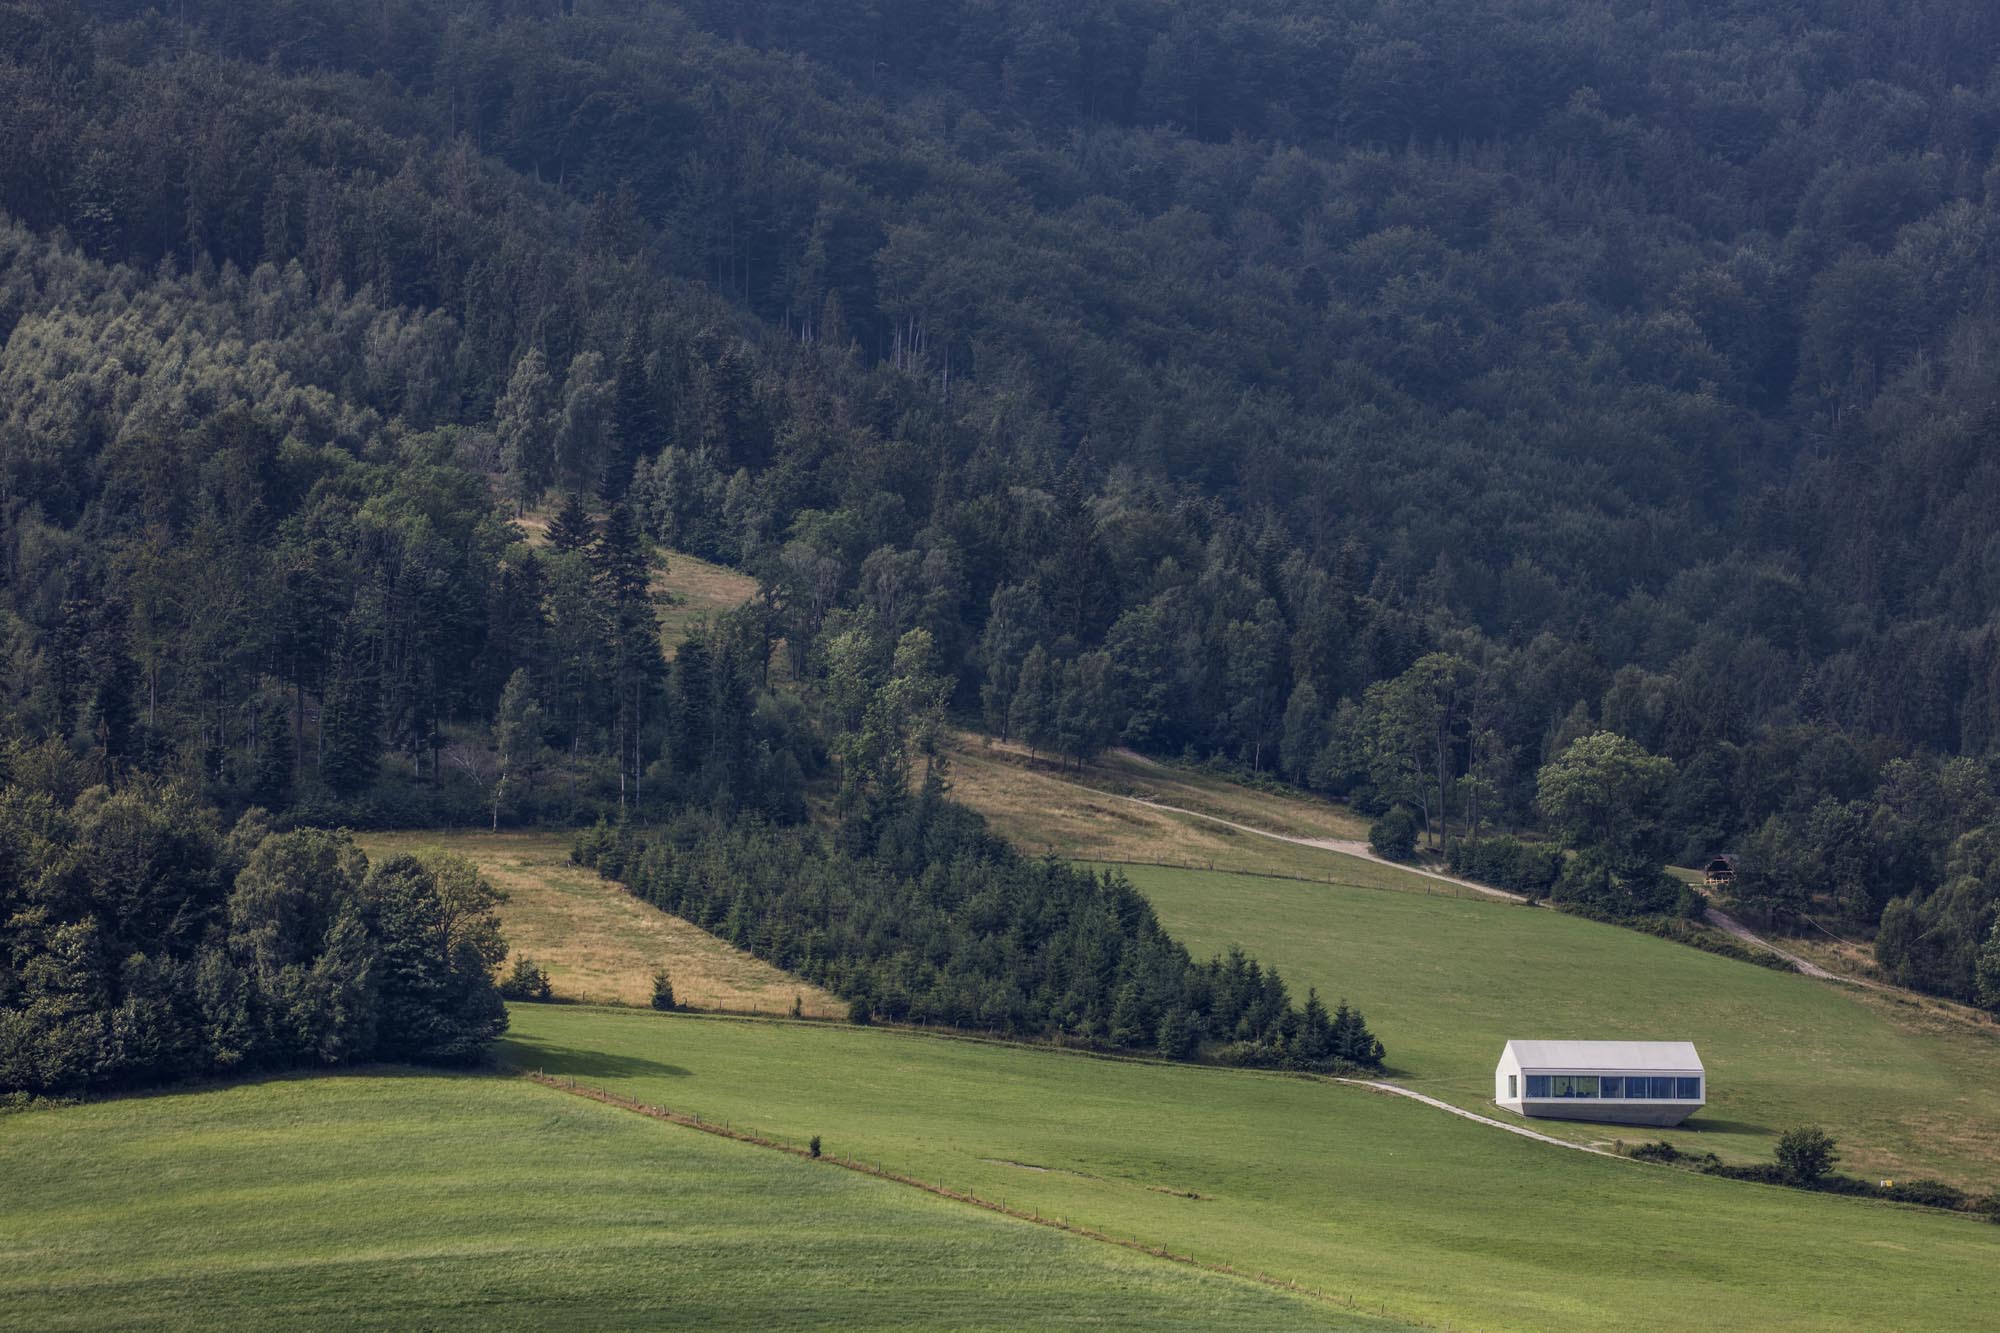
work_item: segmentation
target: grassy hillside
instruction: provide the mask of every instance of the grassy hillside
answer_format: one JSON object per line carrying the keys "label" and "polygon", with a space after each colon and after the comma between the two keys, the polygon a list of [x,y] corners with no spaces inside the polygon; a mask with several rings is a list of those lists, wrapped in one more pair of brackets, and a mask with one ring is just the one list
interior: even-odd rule
{"label": "grassy hillside", "polygon": [[[1625,930],[1555,913],[1495,903],[1356,892],[1247,876],[1134,867],[1128,871],[1174,933],[1198,953],[1237,943],[1281,969],[1291,986],[1356,999],[1389,1046],[1392,1065],[1420,1090],[1470,1107],[1490,1102],[1493,1064],[1508,1037],[1693,1039],[1711,1073],[1711,1105],[1672,1138],[1686,1147],[1742,1158],[1767,1158],[1778,1134],[1796,1123],[1820,1121],[1840,1140],[1850,1168],[1871,1176],[1937,1175],[1979,1189],[2000,1185],[2000,1028],[1931,1003],[1852,990],[1736,962]],[[1598,1127],[1552,1128],[1553,1132],[1594,1140],[1619,1132]]]}
{"label": "grassy hillside", "polygon": [[757,581],[748,575],[675,550],[662,552],[663,567],[656,569],[651,583],[663,641],[670,653],[686,638],[695,623],[746,603],[757,591]]}
{"label": "grassy hillside", "polygon": [[556,995],[565,999],[644,1006],[650,1001],[654,969],[667,968],[680,1001],[697,1007],[788,1014],[796,997],[807,1017],[845,1016],[846,1006],[828,993],[624,892],[620,887],[569,863],[569,839],[563,834],[413,831],[357,835],[369,855],[438,846],[468,856],[508,898],[498,911],[512,952],[532,958],[549,972]]}
{"label": "grassy hillside", "polygon": [[[958,733],[953,746],[953,796],[985,814],[995,830],[1029,852],[1051,851],[1074,859],[1163,864],[1298,877],[1347,884],[1450,895],[1466,892],[1450,885],[1323,847],[1272,838],[1217,822],[1218,818],[1293,839],[1358,843],[1366,839],[1367,822],[1345,808],[1306,796],[1255,790],[1213,774],[1163,764],[1128,751],[1113,751],[1079,770],[1032,758],[1022,748],[970,733]],[[1176,810],[1152,809],[1136,801],[1152,801]]]}
{"label": "grassy hillside", "polygon": [[0,1132],[1,1323],[20,1328],[185,1327],[368,1327],[1011,1328],[1029,1326],[1210,1329],[1326,1326],[1347,1320],[1298,1298],[948,1203],[895,1185],[660,1124],[518,1080],[385,1075],[290,1080],[17,1115]]}
{"label": "grassy hillside", "polygon": [[793,1137],[823,1134],[827,1149],[1132,1238],[1345,1293],[1404,1317],[1482,1327],[1602,1329],[1608,1327],[1952,1328],[1985,1320],[2000,1289],[2000,1228],[1960,1217],[1724,1181],[1556,1149],[1382,1095],[1301,1078],[1125,1061],[889,1032],[562,1007],[516,1006],[505,1056],[658,1104]]}

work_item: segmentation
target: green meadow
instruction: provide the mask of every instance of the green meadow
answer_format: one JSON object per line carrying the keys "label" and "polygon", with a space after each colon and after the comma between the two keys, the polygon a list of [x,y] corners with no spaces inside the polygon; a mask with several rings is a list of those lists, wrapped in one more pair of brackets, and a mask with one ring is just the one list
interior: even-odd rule
{"label": "green meadow", "polygon": [[1363,1308],[1410,1320],[1494,1328],[1961,1328],[1981,1323],[2000,1300],[2000,1227],[1959,1216],[1734,1182],[1543,1145],[1400,1099],[1313,1079],[1134,1061],[889,1031],[562,1006],[516,1006],[503,1057],[644,1101],[798,1141],[820,1133],[829,1151],[1122,1237],[1325,1289]]}
{"label": "green meadow", "polygon": [[[1359,1004],[1386,1045],[1398,1080],[1422,1092],[1492,1114],[1492,1070],[1508,1038],[1657,1038],[1695,1041],[1710,1073],[1710,1104],[1670,1138],[1683,1147],[1739,1160],[1767,1160],[1778,1135],[1796,1123],[1821,1122],[1841,1143],[1847,1168],[1872,1177],[1937,1176],[1976,1190],[2000,1188],[2000,1026],[1937,1005],[1813,981],[1561,913],[1499,903],[1335,887],[1244,875],[1125,866],[1170,930],[1198,954],[1241,944],[1254,958],[1278,966],[1295,993],[1316,985],[1329,1005],[1344,996]],[[1537,1121],[1535,1127],[1586,1140],[1660,1136],[1654,1131]]]}
{"label": "green meadow", "polygon": [[514,1078],[385,1074],[290,1079],[0,1117],[0,1325],[17,1328],[567,1327],[1015,1329],[1021,1327],[1203,1330],[1353,1326],[1357,1317],[1296,1296],[981,1211],[847,1171],[673,1127]]}

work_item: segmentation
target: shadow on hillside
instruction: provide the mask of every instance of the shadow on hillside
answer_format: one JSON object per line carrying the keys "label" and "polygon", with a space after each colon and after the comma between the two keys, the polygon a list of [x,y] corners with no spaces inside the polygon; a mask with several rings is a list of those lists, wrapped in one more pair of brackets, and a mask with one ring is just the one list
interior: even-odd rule
{"label": "shadow on hillside", "polygon": [[1778,1133],[1772,1127],[1746,1122],[1699,1116],[1694,1116],[1685,1121],[1679,1128],[1692,1131],[1774,1136]]}
{"label": "shadow on hillside", "polygon": [[508,1063],[518,1068],[587,1082],[597,1079],[612,1079],[692,1076],[692,1071],[682,1067],[641,1058],[516,1038],[511,1038]]}

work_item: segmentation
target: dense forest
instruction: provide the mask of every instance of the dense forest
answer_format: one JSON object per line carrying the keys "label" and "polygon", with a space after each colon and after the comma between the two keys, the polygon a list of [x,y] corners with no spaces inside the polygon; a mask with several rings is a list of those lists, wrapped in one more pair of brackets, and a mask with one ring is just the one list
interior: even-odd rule
{"label": "dense forest", "polygon": [[[2000,626],[1994,434],[2000,15],[1978,0],[1426,2],[1252,0],[821,4],[551,0],[181,3],[62,0],[0,5],[0,647],[9,724],[23,741],[58,740],[110,783],[167,775],[232,811],[257,801],[291,822],[710,815],[793,822],[822,777],[862,824],[891,764],[857,681],[884,677],[913,632],[952,712],[1069,758],[1115,743],[1269,772],[1381,814],[1402,807],[1435,844],[1480,843],[1492,828],[1547,833],[1581,852],[1577,899],[1657,909],[1660,860],[1739,852],[1738,905],[1778,925],[1869,934],[1896,979],[1998,1007]],[[667,662],[648,631],[643,552],[654,543],[754,571],[764,597]],[[509,517],[555,509],[549,541],[530,544]]]}
{"label": "dense forest", "polygon": [[0,752],[0,1049],[0,1094],[71,1094],[144,1086],[193,1077],[384,1060],[462,1065],[480,1059],[508,1022],[492,973],[506,952],[492,910],[499,897],[467,861],[448,854],[390,856],[372,866],[345,834],[306,829],[273,833],[258,810],[227,830],[182,787],[142,780],[111,793],[58,742]]}

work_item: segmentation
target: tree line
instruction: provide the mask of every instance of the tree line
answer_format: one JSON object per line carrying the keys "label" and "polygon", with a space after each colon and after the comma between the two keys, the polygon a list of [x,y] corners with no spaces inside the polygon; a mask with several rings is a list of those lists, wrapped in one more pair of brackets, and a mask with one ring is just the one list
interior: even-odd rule
{"label": "tree line", "polygon": [[146,782],[108,791],[60,744],[14,745],[0,759],[0,1094],[71,1096],[201,1077],[384,1061],[466,1065],[482,1057],[508,1021],[492,975],[506,952],[493,911],[499,896],[464,859],[445,854],[392,855],[372,864],[346,835],[322,830],[271,831],[258,811],[227,829],[183,787]]}
{"label": "tree line", "polygon": [[933,788],[830,834],[809,826],[783,827],[688,814],[645,834],[604,825],[579,837],[574,857],[648,901],[848,1000],[853,1022],[881,1020],[977,1030],[1190,1059],[1200,1055],[1234,1064],[1314,1070],[1381,1067],[1385,1052],[1360,1013],[1343,1002],[1330,1014],[1315,991],[1297,1005],[1279,973],[1236,950],[1200,963],[1164,931],[1147,901],[1120,875],[1024,856],[987,832],[977,814],[939,797]]}

